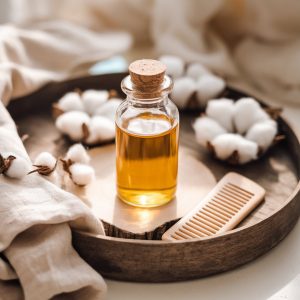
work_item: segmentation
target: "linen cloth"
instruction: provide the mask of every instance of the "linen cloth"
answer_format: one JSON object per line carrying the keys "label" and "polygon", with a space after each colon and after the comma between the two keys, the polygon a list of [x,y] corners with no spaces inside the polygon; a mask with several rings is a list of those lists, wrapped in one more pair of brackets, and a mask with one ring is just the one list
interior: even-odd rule
{"label": "linen cloth", "polygon": [[[88,265],[77,253],[73,248],[71,241],[71,228],[100,235],[105,233],[102,224],[79,198],[62,190],[37,174],[31,174],[20,180],[8,178],[0,174],[0,299],[10,300],[19,299],[37,300],[48,299],[102,299],[106,291],[106,285],[101,276]],[[0,100],[0,153],[10,152],[31,162],[19,137],[14,123],[4,106],[12,97],[16,97],[32,91],[49,81],[57,81],[67,77],[78,76],[92,63],[128,48],[131,42],[130,35],[123,33],[95,33],[64,21],[40,22],[34,24],[34,28],[29,25],[19,27],[12,25],[0,26],[0,95],[2,102]]]}
{"label": "linen cloth", "polygon": [[99,60],[104,59],[110,56],[114,53],[122,52],[128,49],[131,43],[131,38],[129,34],[122,32],[111,32],[97,33],[66,21],[60,20],[53,21],[42,21],[31,23],[25,23],[19,26],[9,24],[0,26],[0,97],[4,104],[7,104],[10,99],[24,95],[35,90],[47,82],[52,81],[59,81],[66,78],[75,77],[85,74],[89,66]]}
{"label": "linen cloth", "polygon": [[[105,234],[101,222],[93,216],[88,207],[75,196],[62,190],[35,173],[20,180],[6,178],[1,175],[0,182],[0,253],[2,252],[0,259],[0,299],[12,300],[17,299],[49,299],[56,295],[66,299],[70,296],[62,293],[72,293],[71,299],[100,299],[105,292],[106,286],[101,276],[83,261],[73,248],[71,242],[71,228],[82,230],[96,234]],[[0,153],[8,151],[29,161],[29,158],[18,135],[14,123],[1,103],[0,105]]]}

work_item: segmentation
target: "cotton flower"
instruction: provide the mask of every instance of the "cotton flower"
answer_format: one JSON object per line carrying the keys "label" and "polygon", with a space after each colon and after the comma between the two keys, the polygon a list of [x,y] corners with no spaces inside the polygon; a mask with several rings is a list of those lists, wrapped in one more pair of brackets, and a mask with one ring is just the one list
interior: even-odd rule
{"label": "cotton flower", "polygon": [[66,160],[69,160],[74,163],[75,162],[77,163],[88,164],[90,160],[90,157],[87,152],[83,145],[79,143],[73,145],[69,148],[65,157]]}
{"label": "cotton flower", "polygon": [[63,114],[58,117],[55,124],[58,129],[63,133],[69,136],[71,140],[76,141],[80,141],[84,139],[86,133],[84,129],[84,128],[89,126],[90,120],[90,118],[88,114],[84,112],[76,111],[71,111]]}
{"label": "cotton flower", "polygon": [[42,152],[35,158],[33,166],[37,168],[29,173],[31,173],[38,172],[39,174],[48,176],[49,175],[55,170],[57,164],[57,160],[51,153],[47,152]]}
{"label": "cotton flower", "polygon": [[213,147],[215,154],[219,159],[224,160],[229,159],[233,155],[235,151],[238,155],[238,163],[243,164],[248,162],[257,158],[258,150],[258,145],[255,143],[246,139],[238,134],[226,133],[215,137],[211,143]]}
{"label": "cotton flower", "polygon": [[162,63],[166,65],[167,69],[166,71],[168,75],[172,76],[173,78],[177,78],[183,75],[184,71],[184,61],[180,58],[176,56],[168,55],[164,55],[159,58],[159,59]]}
{"label": "cotton flower", "polygon": [[23,158],[16,155],[12,153],[3,153],[3,155],[0,155],[0,173],[2,173],[11,178],[20,179],[22,178],[29,173],[30,169],[30,165],[28,161]]}
{"label": "cotton flower", "polygon": [[196,81],[196,83],[197,99],[201,105],[206,105],[207,101],[214,98],[218,96],[225,88],[226,84],[224,80],[220,77],[216,76],[212,74],[206,74],[202,76]]}
{"label": "cotton flower", "polygon": [[207,74],[211,74],[211,72],[205,67],[202,64],[198,63],[192,63],[188,65],[186,73],[186,76],[190,77],[195,80],[199,79],[202,76]]}
{"label": "cotton flower", "polygon": [[115,136],[115,126],[114,122],[106,117],[100,116],[95,116],[91,118],[91,120],[89,128],[89,134],[86,140],[86,144],[92,145],[96,144],[100,142],[104,142],[106,141],[113,140]]}
{"label": "cotton flower", "polygon": [[207,147],[207,143],[213,140],[215,137],[220,135],[226,133],[226,130],[216,121],[208,117],[204,116],[196,119],[195,123],[193,125],[196,135],[196,141],[200,144]]}
{"label": "cotton flower", "polygon": [[64,112],[71,111],[84,111],[84,106],[81,99],[80,95],[76,92],[68,92],[59,100],[57,104],[60,109]]}
{"label": "cotton flower", "polygon": [[244,134],[251,126],[258,122],[264,121],[266,120],[270,120],[270,116],[264,111],[256,100],[252,98],[241,98],[236,102],[235,107],[234,123],[237,130],[240,134]]}
{"label": "cotton flower", "polygon": [[103,104],[96,110],[94,115],[99,115],[107,118],[114,122],[115,120],[115,116],[117,109],[122,102],[122,100],[118,98],[111,98],[111,99],[107,101]]}
{"label": "cotton flower", "polygon": [[68,174],[70,178],[76,185],[80,186],[84,186],[88,184],[92,181],[95,176],[95,172],[93,168],[87,164],[89,163],[90,159],[89,155],[81,144],[75,144],[69,148],[64,159],[61,159],[63,170]]}
{"label": "cotton flower", "polygon": [[207,105],[205,115],[198,118],[193,125],[195,132],[197,142],[206,147],[218,158],[233,164],[243,164],[256,159],[272,145],[277,133],[277,123],[263,110],[258,102],[251,98],[243,98],[235,102],[230,99],[222,98],[210,100]]}
{"label": "cotton flower", "polygon": [[177,105],[177,106],[181,108],[185,107],[193,93],[195,92],[196,88],[195,82],[192,78],[188,77],[182,77],[174,80],[174,85],[173,90],[171,95],[172,99]]}
{"label": "cotton flower", "polygon": [[85,164],[78,163],[74,163],[69,167],[70,175],[71,178],[74,183],[79,186],[84,186],[92,182],[92,181],[95,177],[95,173],[94,169],[90,166]]}
{"label": "cotton flower", "polygon": [[246,135],[246,138],[257,143],[260,148],[264,151],[268,148],[269,148],[273,141],[277,133],[277,124],[275,121],[271,120],[267,120],[262,122],[256,123],[249,129]]}
{"label": "cotton flower", "polygon": [[211,118],[215,120],[229,132],[233,132],[233,118],[235,110],[235,106],[233,100],[224,98],[220,98],[222,99],[218,99],[210,100],[207,105],[206,111],[206,115]]}
{"label": "cotton flower", "polygon": [[85,111],[90,115],[93,115],[94,113],[97,109],[99,107],[107,101],[109,97],[109,92],[106,90],[87,90],[83,92],[81,96]]}

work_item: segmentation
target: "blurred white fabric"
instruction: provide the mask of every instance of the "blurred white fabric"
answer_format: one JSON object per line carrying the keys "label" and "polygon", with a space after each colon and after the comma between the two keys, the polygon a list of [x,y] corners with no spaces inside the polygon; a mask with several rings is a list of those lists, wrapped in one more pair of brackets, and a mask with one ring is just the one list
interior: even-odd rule
{"label": "blurred white fabric", "polygon": [[10,19],[16,22],[30,21],[40,19],[65,19],[86,26],[95,30],[118,29],[129,31],[139,45],[146,42],[154,45],[157,54],[178,54],[187,61],[200,61],[214,71],[226,77],[229,82],[246,82],[249,87],[265,94],[280,102],[300,103],[300,2],[296,0],[213,0],[207,1],[189,0],[61,0],[12,0],[10,6]]}
{"label": "blurred white fabric", "polygon": [[12,98],[21,96],[38,88],[42,85],[50,81],[56,81],[85,74],[89,66],[98,61],[109,57],[113,54],[127,50],[131,43],[131,39],[128,34],[120,32],[113,32],[97,33],[67,21],[62,20],[58,21],[38,21],[33,24],[28,24],[21,26],[10,24],[0,26],[0,96],[5,105]]}

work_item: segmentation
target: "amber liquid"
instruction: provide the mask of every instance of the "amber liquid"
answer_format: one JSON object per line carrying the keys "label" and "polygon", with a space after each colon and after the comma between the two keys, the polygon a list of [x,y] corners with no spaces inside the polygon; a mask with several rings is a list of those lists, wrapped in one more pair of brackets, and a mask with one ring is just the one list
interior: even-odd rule
{"label": "amber liquid", "polygon": [[164,115],[141,114],[137,117],[127,120],[125,124],[122,124],[122,128],[116,125],[116,153],[117,191],[118,197],[125,202],[134,206],[149,207],[160,206],[170,201],[175,196],[177,180],[178,160],[178,126],[177,121],[171,120]]}

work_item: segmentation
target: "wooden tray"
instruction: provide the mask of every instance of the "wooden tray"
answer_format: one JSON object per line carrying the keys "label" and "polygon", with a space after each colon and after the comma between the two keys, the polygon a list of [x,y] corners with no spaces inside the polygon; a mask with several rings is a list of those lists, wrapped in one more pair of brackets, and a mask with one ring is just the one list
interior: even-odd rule
{"label": "wooden tray", "polygon": [[[73,232],[74,246],[83,258],[104,276],[121,280],[152,282],[161,282],[183,280],[202,277],[229,270],[246,263],[265,253],[280,242],[289,232],[297,222],[300,212],[299,180],[300,174],[300,147],[298,139],[285,120],[279,119],[280,129],[286,137],[285,141],[275,147],[264,157],[260,160],[241,167],[233,167],[215,160],[204,150],[195,143],[191,123],[200,112],[185,111],[181,113],[180,141],[181,145],[179,173],[179,188],[176,200],[161,208],[149,209],[131,208],[114,197],[114,148],[112,144],[91,149],[92,161],[96,169],[97,181],[86,189],[81,189],[68,186],[66,188],[78,194],[104,222],[108,236],[95,236],[80,232]],[[254,180],[263,186],[267,191],[266,200],[234,230],[222,235],[201,240],[170,242],[164,242],[158,240],[166,229],[191,208],[200,201],[202,196],[228,171],[238,172]],[[51,104],[67,92],[76,88],[85,89],[91,88],[104,89],[119,89],[121,79],[127,74],[123,73],[87,77],[58,83],[52,83],[30,95],[11,102],[9,109],[19,128],[20,134],[29,134],[30,138],[24,144],[32,157],[46,149],[56,155],[63,155],[69,145],[68,141],[60,135],[54,126],[50,111]],[[228,97],[236,99],[245,95],[229,88],[225,92]]]}

